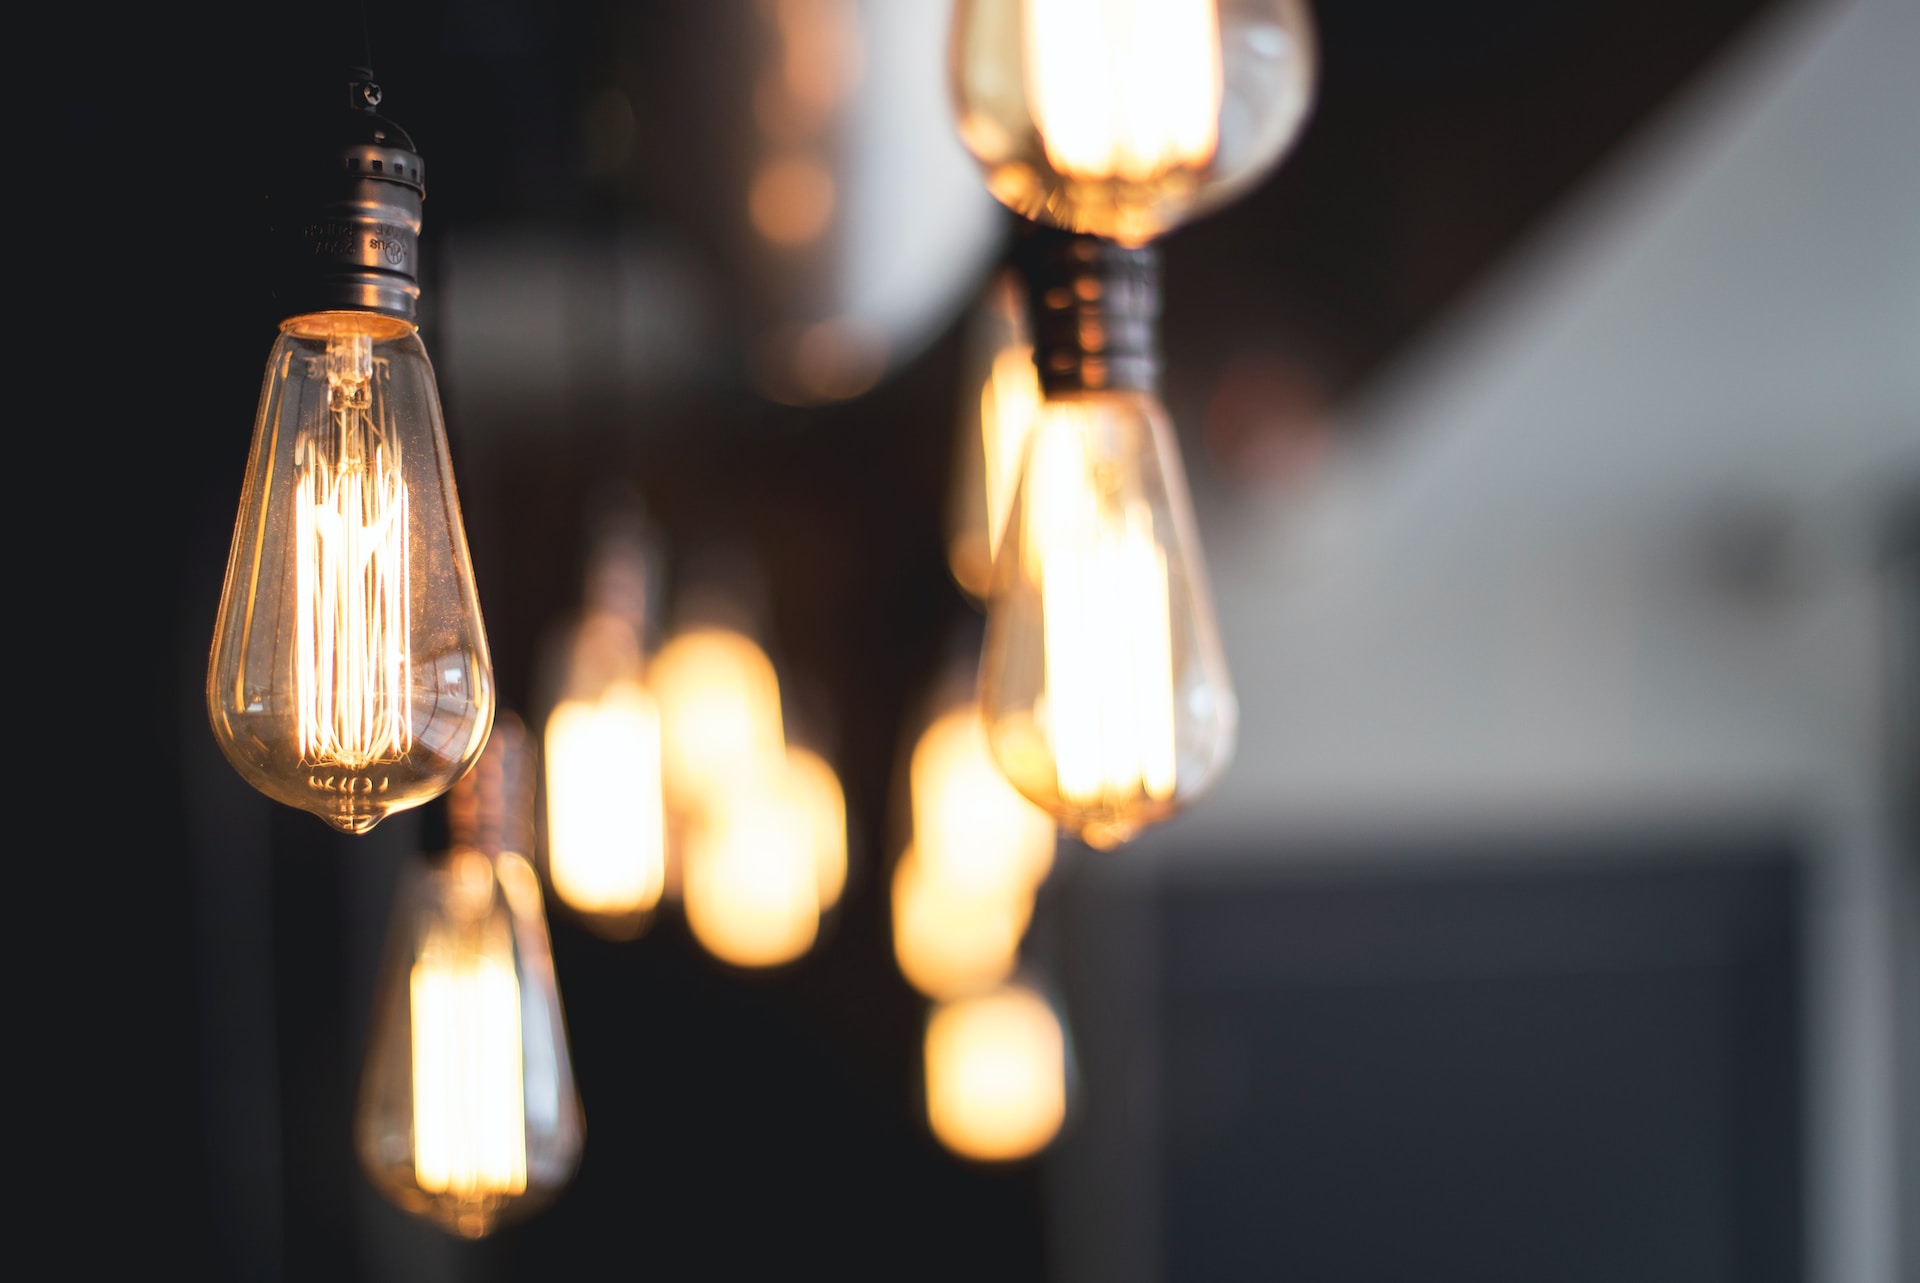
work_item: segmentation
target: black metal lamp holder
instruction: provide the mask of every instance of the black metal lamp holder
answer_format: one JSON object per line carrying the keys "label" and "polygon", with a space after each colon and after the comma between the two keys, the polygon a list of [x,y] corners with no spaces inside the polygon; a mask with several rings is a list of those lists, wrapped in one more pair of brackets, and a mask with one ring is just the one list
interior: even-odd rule
{"label": "black metal lamp holder", "polygon": [[413,322],[419,313],[418,246],[424,195],[424,163],[407,131],[377,111],[383,95],[369,68],[362,65],[348,68],[345,104],[324,114],[294,145],[290,170],[274,198],[274,233],[282,260],[276,297],[284,316],[331,310],[370,311]]}
{"label": "black metal lamp holder", "polygon": [[1158,251],[1152,247],[1126,247],[1108,239],[1024,222],[1014,250],[1014,261],[1025,285],[1035,361],[1043,391],[1049,397],[1096,391],[1157,390],[1159,374],[1158,323],[1160,300]]}

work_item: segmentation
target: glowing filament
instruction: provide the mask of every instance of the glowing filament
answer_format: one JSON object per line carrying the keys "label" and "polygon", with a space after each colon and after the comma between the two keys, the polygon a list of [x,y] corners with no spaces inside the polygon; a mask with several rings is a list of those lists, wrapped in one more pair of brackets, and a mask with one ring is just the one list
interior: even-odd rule
{"label": "glowing filament", "polygon": [[415,1179],[422,1190],[461,1198],[518,1194],[526,1189],[527,1175],[519,990],[505,933],[490,933],[480,949],[463,948],[442,931],[430,936],[410,972]]}
{"label": "glowing filament", "polygon": [[1065,1038],[1058,1018],[1044,999],[1030,990],[1012,987],[942,1005],[930,1018],[924,1041],[928,1117],[934,1133],[947,1148],[965,1157],[991,1161],[1018,1159],[1042,1149],[1058,1132],[1066,1113]]}
{"label": "glowing filament", "polygon": [[618,682],[596,701],[568,700],[555,707],[546,727],[547,816],[550,872],[555,891],[571,906],[589,913],[633,913],[654,907],[663,891],[665,872],[665,825],[662,802],[660,717],[654,699],[636,683]]}
{"label": "glowing filament", "polygon": [[1087,428],[1065,413],[1038,439],[1030,469],[1029,525],[1023,555],[1040,584],[1044,655],[1045,719],[1061,798],[1076,806],[1121,806],[1141,795],[1160,802],[1173,796],[1176,772],[1175,703],[1167,553],[1155,542],[1153,517],[1144,503],[1102,493],[1081,445]]}
{"label": "glowing filament", "polygon": [[1050,162],[1062,173],[1077,178],[1148,182],[1175,168],[1199,169],[1211,163],[1216,150],[1223,86],[1216,0],[1027,0],[1024,32],[1028,98]]}
{"label": "glowing filament", "polygon": [[370,335],[348,334],[331,338],[324,362],[330,401],[323,427],[301,431],[294,446],[297,607],[295,651],[299,746],[302,763],[334,765],[351,771],[402,758],[412,747],[409,572],[407,534],[407,491],[401,476],[398,442],[384,426],[383,372],[372,359]]}

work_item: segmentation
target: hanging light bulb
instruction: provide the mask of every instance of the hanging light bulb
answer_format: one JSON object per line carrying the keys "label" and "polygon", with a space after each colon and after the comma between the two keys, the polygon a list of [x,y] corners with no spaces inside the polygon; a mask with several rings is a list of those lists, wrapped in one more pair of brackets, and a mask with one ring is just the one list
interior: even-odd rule
{"label": "hanging light bulb", "polygon": [[951,44],[957,126],[998,200],[1031,219],[1019,255],[1043,403],[1031,431],[994,567],[980,686],[994,756],[1018,788],[1091,845],[1110,848],[1171,813],[1210,784],[1231,756],[1237,711],[1218,641],[1177,447],[1156,389],[1157,262],[1146,243],[1181,221],[1232,197],[1269,170],[1300,130],[1313,94],[1317,54],[1304,0],[959,0]]}
{"label": "hanging light bulb", "polygon": [[413,862],[403,871],[360,1089],[355,1140],[361,1164],[376,1188],[397,1205],[463,1237],[474,1238],[548,1203],[571,1178],[582,1152],[583,1130],[537,877],[522,853],[503,843],[523,843],[530,830],[523,731],[504,719],[482,764],[458,786],[449,812],[456,842],[440,860]]}
{"label": "hanging light bulb", "polygon": [[1026,1158],[1044,1148],[1058,1133],[1066,1117],[1070,1083],[1067,1041],[1061,1020],[1047,999],[1029,987],[1016,984],[938,1005],[928,1019],[924,1042],[925,1092],[929,1123],[936,1137],[949,1150],[968,1159],[997,1162]]}
{"label": "hanging light bulb", "polygon": [[290,203],[297,220],[283,229],[298,263],[285,296],[289,311],[270,355],[211,651],[206,695],[214,734],[227,758],[250,784],[277,800],[312,812],[340,830],[364,834],[387,815],[437,797],[474,762],[486,741],[494,708],[493,678],[431,365],[417,334],[416,246],[423,192],[422,163],[405,131],[372,110],[381,96],[369,73],[357,69],[349,80],[352,109],[336,113],[307,191]]}
{"label": "hanging light bulb", "polygon": [[981,706],[993,755],[1016,788],[1092,846],[1110,848],[1172,813],[1211,784],[1232,755],[1238,711],[1219,641],[1177,446],[1158,396],[1153,332],[1158,300],[1153,251],[1035,227],[1020,247],[1036,338],[1036,364],[1048,396],[1029,440],[995,570],[980,677]]}
{"label": "hanging light bulb", "polygon": [[989,191],[1017,213],[1061,227],[1138,246],[1197,213],[1226,202],[1265,174],[1300,132],[1314,94],[1318,66],[1313,25],[1305,0],[958,0],[951,48],[953,86],[960,138],[984,168]]}
{"label": "hanging light bulb", "polygon": [[636,934],[662,896],[665,878],[666,836],[662,798],[660,716],[654,697],[638,681],[620,680],[604,688],[596,699],[565,699],[550,713],[546,730],[546,790],[547,868],[556,895],[603,933],[622,939]]}
{"label": "hanging light bulb", "polygon": [[646,927],[665,887],[667,842],[663,786],[661,717],[657,701],[643,680],[642,633],[645,627],[648,576],[645,545],[634,521],[615,521],[599,541],[589,573],[588,608],[566,640],[559,698],[546,719],[544,765],[545,868],[553,893],[597,933],[616,939],[632,938]]}

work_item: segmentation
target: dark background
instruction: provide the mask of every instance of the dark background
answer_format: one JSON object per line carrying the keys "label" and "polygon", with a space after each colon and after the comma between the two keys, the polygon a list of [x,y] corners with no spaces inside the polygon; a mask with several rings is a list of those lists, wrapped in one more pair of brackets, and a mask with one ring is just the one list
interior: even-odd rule
{"label": "dark background", "polygon": [[[74,8],[34,42],[34,116],[53,119],[59,237],[16,241],[51,305],[30,310],[44,341],[22,375],[60,390],[62,433],[33,432],[22,472],[64,477],[71,502],[27,486],[21,507],[49,506],[55,633],[15,636],[59,675],[26,691],[81,827],[47,842],[56,879],[33,973],[53,976],[42,1018],[53,1107],[29,1112],[68,1200],[105,1228],[65,1239],[75,1277],[120,1256],[190,1277],[372,1278],[411,1258],[420,1277],[566,1278],[608,1268],[717,1278],[791,1271],[799,1260],[847,1277],[1044,1277],[1049,1254],[1042,1166],[984,1171],[949,1159],[924,1132],[913,1096],[922,1005],[892,967],[882,891],[905,718],[978,620],[945,572],[941,526],[959,375],[961,317],[871,394],[845,405],[796,410],[756,397],[724,338],[707,375],[660,400],[643,431],[614,407],[570,406],[566,423],[472,447],[449,398],[452,443],[504,703],[530,705],[544,633],[577,602],[587,507],[610,476],[642,494],[679,574],[716,548],[747,554],[764,584],[765,629],[842,769],[854,826],[855,883],[822,948],[782,975],[743,977],[707,960],[675,922],[617,947],[556,919],[555,949],[589,1128],[584,1168],[553,1210],[480,1246],[451,1249],[379,1206],[353,1169],[348,1124],[384,891],[399,861],[435,838],[434,814],[397,819],[359,844],[252,797],[212,751],[198,689],[266,351],[279,318],[256,259],[275,147],[308,100],[334,93],[324,45],[353,39],[329,10],[188,5],[105,15]],[[1277,174],[1238,205],[1167,240],[1167,393],[1201,495],[1311,463],[1315,425],[1425,330],[1764,7],[1754,0],[1359,2],[1320,7],[1323,86],[1303,143]],[[728,109],[729,80],[671,74],[716,19],[700,4],[373,4],[375,70],[431,172],[422,253],[461,229],[533,224],[592,235],[624,224],[689,231],[691,197],[673,178],[701,132],[661,124]],[[1206,1251],[1234,1197],[1295,1198],[1171,1160],[1190,1180],[1173,1201],[1169,1246],[1193,1277],[1234,1277]],[[1751,1036],[1782,1058],[1787,879],[1759,852],[1760,872],[1726,893],[1767,929],[1750,951],[1771,985]],[[612,77],[629,86],[641,125],[632,165],[610,179],[582,161],[582,104]],[[1261,1028],[1335,1039],[1356,1015],[1300,995],[1248,1015]],[[1279,889],[1266,922],[1445,911],[1387,901],[1328,903]],[[1167,892],[1176,934],[1207,894],[1233,901],[1234,888]],[[1257,419],[1235,410],[1249,396],[1299,405],[1298,420]],[[48,590],[26,578],[15,590],[25,619]],[[1792,1135],[1763,1101],[1756,1135]],[[1338,1277],[1330,1262],[1303,1262],[1301,1277]]]}

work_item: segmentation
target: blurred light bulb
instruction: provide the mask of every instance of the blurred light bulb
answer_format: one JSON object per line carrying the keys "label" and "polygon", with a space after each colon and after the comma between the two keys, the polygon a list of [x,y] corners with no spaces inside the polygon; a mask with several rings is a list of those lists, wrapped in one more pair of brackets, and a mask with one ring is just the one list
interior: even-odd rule
{"label": "blurred light bulb", "polygon": [[556,639],[543,664],[555,700],[544,727],[544,867],[551,892],[597,934],[616,939],[632,938],[645,928],[662,896],[667,874],[667,842],[658,703],[643,681],[643,639],[650,625],[656,544],[643,511],[631,496],[615,491],[601,497],[585,575],[586,609]]}
{"label": "blurred light bulb", "polygon": [[1011,985],[994,991],[941,1004],[929,1017],[924,1046],[928,1119],[935,1135],[946,1148],[962,1157],[984,1161],[1009,1161],[1033,1155],[1052,1141],[1065,1121],[1068,1095],[1067,1041],[1059,1018],[1045,998],[1025,986]]}
{"label": "blurred light bulb", "polygon": [[1038,414],[1042,397],[1024,317],[1025,303],[1013,273],[1002,273],[991,285],[975,316],[970,345],[980,395],[963,403],[954,484],[948,507],[948,558],[955,580],[974,598],[984,601],[990,589],[992,560],[997,554],[1027,436]]}
{"label": "blurred light bulb", "polygon": [[583,1129],[537,877],[518,849],[531,835],[531,757],[519,719],[506,712],[479,764],[455,787],[448,810],[454,848],[438,861],[412,861],[403,869],[361,1082],[355,1136],[358,1157],[374,1185],[395,1204],[464,1237],[478,1237],[547,1203],[569,1182],[581,1156]]}
{"label": "blurred light bulb", "polygon": [[1151,395],[1115,392],[1049,402],[1034,435],[1007,532],[1007,553],[997,565],[981,674],[982,706],[994,755],[1017,789],[1093,846],[1110,848],[1164,817],[1209,785],[1232,754],[1237,710],[1218,640],[1176,451],[1165,415]]}
{"label": "blurred light bulb", "polygon": [[981,991],[1006,979],[1015,970],[1021,940],[1031,916],[1034,896],[1026,887],[951,880],[943,875],[947,868],[927,862],[915,847],[904,852],[894,868],[891,899],[894,951],[901,973],[918,991],[934,999],[947,999]]}
{"label": "blurred light bulb", "polygon": [[657,703],[637,681],[619,680],[609,685],[594,699],[564,699],[549,716],[545,736],[547,864],[549,879],[558,897],[607,934],[629,936],[662,896],[665,881],[666,835],[661,780],[661,726]]}
{"label": "blurred light bulb", "polygon": [[718,628],[701,628],[678,634],[664,646],[650,667],[651,686],[659,703],[662,722],[663,768],[669,806],[691,815],[727,796],[736,782],[749,776],[778,775],[785,753],[778,681],[772,664],[760,647],[742,634]]}
{"label": "blurred light bulb", "polygon": [[1028,217],[1137,246],[1243,190],[1266,173],[1300,131],[1313,96],[1318,66],[1313,28],[1305,0],[959,0],[951,46],[953,84],[960,138],[985,169],[989,190],[1007,206]]}
{"label": "blurred light bulb", "polygon": [[1165,817],[1210,785],[1232,755],[1238,711],[1220,646],[1177,445],[1158,397],[1153,336],[1158,297],[1154,254],[1090,237],[1038,229],[1021,243],[1036,342],[1036,367],[1048,394],[1027,446],[995,573],[980,673],[980,704],[994,756],[1015,787],[1088,843],[1108,849]]}
{"label": "blurred light bulb", "polygon": [[583,1132],[536,875],[522,856],[459,849],[436,864],[411,863],[394,909],[385,973],[361,1085],[355,1143],[363,1167],[376,1188],[397,1205],[464,1237],[478,1237],[549,1202],[570,1179],[581,1153]]}
{"label": "blurred light bulb", "polygon": [[[228,759],[250,784],[279,801],[311,811],[342,831],[364,833],[385,816],[441,794],[480,755],[494,707],[493,678],[432,370],[413,323],[418,292],[412,268],[423,192],[421,161],[403,130],[369,110],[349,110],[329,119],[301,191],[281,209],[283,247],[298,268],[284,286],[299,310],[284,321],[269,358],[209,661],[206,702],[215,736]],[[379,89],[361,69],[349,89],[359,105],[380,102]]]}
{"label": "blurred light bulb", "polygon": [[817,816],[802,789],[778,769],[706,797],[702,812],[690,827],[685,850],[682,891],[689,926],[702,945],[719,959],[743,967],[768,967],[791,961],[808,951],[818,934],[821,880],[816,853]]}
{"label": "blurred light bulb", "polygon": [[922,733],[912,753],[909,775],[914,841],[917,857],[939,883],[965,896],[1030,897],[1051,868],[1055,847],[1055,825],[1051,817],[1014,789],[993,759],[977,705],[971,702],[940,714]]}

